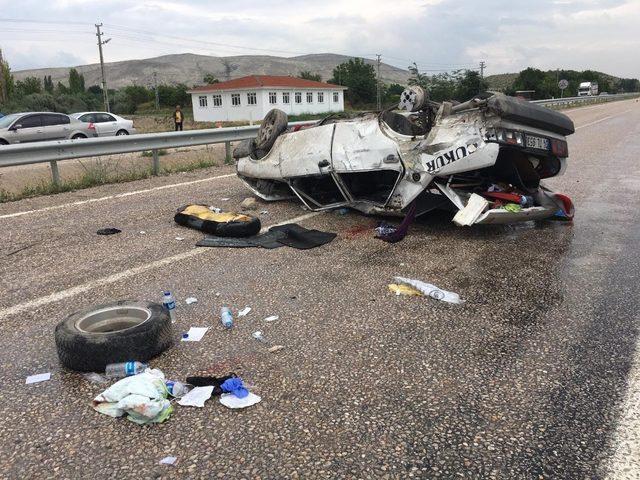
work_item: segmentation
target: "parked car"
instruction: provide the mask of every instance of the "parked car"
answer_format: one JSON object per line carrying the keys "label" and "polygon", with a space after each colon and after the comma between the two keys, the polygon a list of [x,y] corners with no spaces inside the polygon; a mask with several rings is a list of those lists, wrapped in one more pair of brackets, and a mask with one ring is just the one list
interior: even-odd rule
{"label": "parked car", "polygon": [[10,114],[0,118],[0,145],[64,139],[78,139],[98,136],[94,124],[82,122],[65,114],[49,112],[27,112]]}
{"label": "parked car", "polygon": [[573,216],[573,207],[568,197],[552,192],[543,186],[540,180],[561,175],[565,170],[568,153],[566,136],[574,133],[573,121],[562,113],[502,94],[484,94],[461,104],[431,102],[422,88],[413,86],[403,92],[399,107],[409,112],[399,112],[389,109],[379,113],[367,113],[348,119],[328,117],[307,128],[297,126],[287,130],[287,115],[278,109],[270,111],[261,124],[257,138],[241,142],[234,151],[238,176],[254,194],[267,201],[296,197],[313,211],[347,206],[368,214],[395,215],[421,215],[438,208],[462,214],[454,222],[459,225],[508,223],[546,218],[563,212],[566,218]]}
{"label": "parked car", "polygon": [[135,134],[136,132],[132,121],[111,113],[103,112],[80,112],[78,113],[71,114],[71,116],[80,120],[80,121],[93,123],[96,127],[99,137],[108,136],[115,136]]}

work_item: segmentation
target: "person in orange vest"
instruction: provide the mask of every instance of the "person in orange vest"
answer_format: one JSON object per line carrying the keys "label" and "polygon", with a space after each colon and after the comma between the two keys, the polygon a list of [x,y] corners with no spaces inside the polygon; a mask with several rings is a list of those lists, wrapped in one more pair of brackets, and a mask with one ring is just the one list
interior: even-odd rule
{"label": "person in orange vest", "polygon": [[173,117],[175,125],[175,131],[179,131],[178,130],[182,131],[183,129],[183,125],[184,115],[182,111],[181,110],[181,106],[177,105],[175,110],[173,114]]}

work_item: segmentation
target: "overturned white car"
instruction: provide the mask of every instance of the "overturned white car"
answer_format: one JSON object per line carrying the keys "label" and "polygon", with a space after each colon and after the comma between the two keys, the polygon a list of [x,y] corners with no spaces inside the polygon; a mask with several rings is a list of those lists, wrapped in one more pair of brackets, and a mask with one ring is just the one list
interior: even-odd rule
{"label": "overturned white car", "polygon": [[243,142],[233,151],[237,162],[237,174],[256,195],[265,200],[279,200],[296,196],[312,211],[347,206],[369,214],[402,215],[410,211],[418,216],[437,208],[459,210],[453,220],[459,225],[503,223],[540,219],[563,213],[570,219],[573,208],[568,197],[551,192],[541,185],[540,180],[563,174],[568,154],[566,136],[574,132],[573,122],[564,114],[501,94],[486,94],[461,104],[431,102],[420,87],[410,87],[401,95],[400,108],[410,112],[399,113],[390,109],[379,113],[367,113],[351,119],[326,118],[310,126],[287,129],[286,113],[274,109],[264,118],[257,139]]}

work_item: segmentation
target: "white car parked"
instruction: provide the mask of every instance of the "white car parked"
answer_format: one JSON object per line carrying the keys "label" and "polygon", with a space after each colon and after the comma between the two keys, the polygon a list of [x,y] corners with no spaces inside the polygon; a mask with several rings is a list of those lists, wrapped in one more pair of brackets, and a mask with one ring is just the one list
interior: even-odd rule
{"label": "white car parked", "polygon": [[69,115],[83,122],[92,123],[94,124],[99,137],[111,136],[115,136],[135,134],[136,132],[133,121],[124,118],[114,114],[105,112],[80,112]]}

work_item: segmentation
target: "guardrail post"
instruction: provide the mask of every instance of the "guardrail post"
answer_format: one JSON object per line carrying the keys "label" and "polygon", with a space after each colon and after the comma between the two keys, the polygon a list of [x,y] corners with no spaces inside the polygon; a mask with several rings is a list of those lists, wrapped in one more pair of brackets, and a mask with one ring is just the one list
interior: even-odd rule
{"label": "guardrail post", "polygon": [[154,176],[155,176],[159,175],[160,171],[160,165],[158,149],[152,149],[153,163],[152,172]]}
{"label": "guardrail post", "polygon": [[225,164],[231,164],[232,162],[231,149],[231,142],[227,141],[226,143],[225,141]]}
{"label": "guardrail post", "polygon": [[58,167],[57,162],[56,160],[49,161],[50,165],[52,178],[52,181],[55,186],[59,186],[60,184],[60,176]]}

